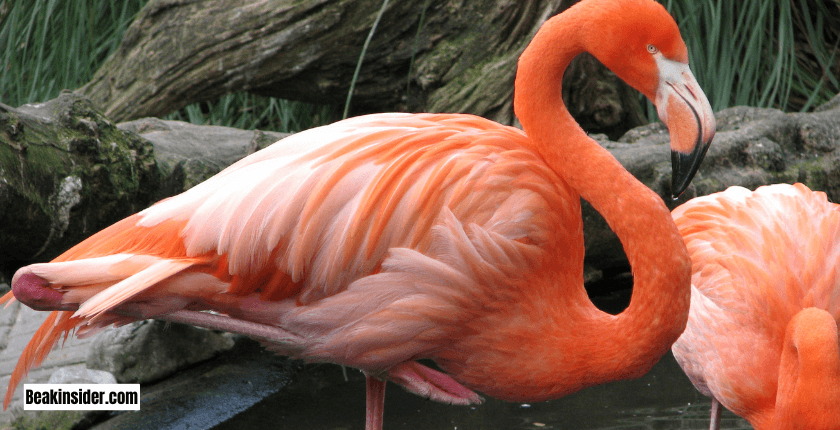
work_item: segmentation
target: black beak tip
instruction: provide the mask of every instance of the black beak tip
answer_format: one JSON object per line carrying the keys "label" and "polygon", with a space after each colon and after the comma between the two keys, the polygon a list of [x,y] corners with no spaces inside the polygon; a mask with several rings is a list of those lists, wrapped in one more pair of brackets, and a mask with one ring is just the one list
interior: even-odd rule
{"label": "black beak tip", "polygon": [[676,200],[688,187],[696,173],[710,144],[706,143],[698,142],[691,153],[686,154],[676,151],[671,151],[672,165],[672,172],[671,195],[672,199]]}

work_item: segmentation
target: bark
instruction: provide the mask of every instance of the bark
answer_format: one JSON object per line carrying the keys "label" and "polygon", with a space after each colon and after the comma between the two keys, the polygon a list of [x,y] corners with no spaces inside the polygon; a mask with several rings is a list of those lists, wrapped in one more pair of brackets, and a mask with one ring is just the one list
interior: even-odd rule
{"label": "bark", "polygon": [[[120,121],[148,116],[161,116],[195,102],[213,100],[229,92],[247,91],[263,95],[316,103],[343,105],[364,43],[383,1],[379,0],[269,0],[242,5],[240,0],[159,0],[150,2],[136,18],[118,49],[105,63],[90,82],[78,90],[99,105],[110,118]],[[478,114],[511,125],[514,121],[512,105],[513,83],[518,57],[543,21],[572,4],[575,0],[469,0],[390,1],[367,50],[353,96],[353,112],[402,111],[458,112]],[[574,104],[572,111],[590,131],[609,133],[612,138],[640,123],[640,108],[635,94],[590,57],[581,67],[573,67],[566,95]]]}

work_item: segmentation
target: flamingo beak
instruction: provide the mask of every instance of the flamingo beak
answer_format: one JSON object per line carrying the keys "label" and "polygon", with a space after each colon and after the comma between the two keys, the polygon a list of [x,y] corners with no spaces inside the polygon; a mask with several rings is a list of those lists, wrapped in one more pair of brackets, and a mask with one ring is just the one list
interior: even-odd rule
{"label": "flamingo beak", "polygon": [[698,169],[709,147],[715,133],[715,118],[708,100],[690,70],[687,64],[658,57],[657,64],[660,74],[655,104],[659,115],[669,130],[671,141],[672,169],[672,183],[671,190],[672,198],[676,199],[685,191]]}

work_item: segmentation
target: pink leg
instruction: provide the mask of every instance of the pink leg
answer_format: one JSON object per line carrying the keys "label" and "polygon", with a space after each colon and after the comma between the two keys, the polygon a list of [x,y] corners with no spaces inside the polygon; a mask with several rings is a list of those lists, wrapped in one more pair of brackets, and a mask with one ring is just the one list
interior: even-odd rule
{"label": "pink leg", "polygon": [[366,381],[366,430],[382,430],[383,424],[384,405],[386,382],[378,379],[372,376],[367,376]]}
{"label": "pink leg", "polygon": [[721,413],[721,406],[719,402],[716,398],[712,397],[711,415],[710,422],[710,430],[720,430]]}
{"label": "pink leg", "polygon": [[476,393],[462,385],[446,374],[432,369],[413,361],[398,364],[389,369],[387,373],[389,379],[410,392],[435,401],[446,403],[464,405],[481,403],[482,399]]}

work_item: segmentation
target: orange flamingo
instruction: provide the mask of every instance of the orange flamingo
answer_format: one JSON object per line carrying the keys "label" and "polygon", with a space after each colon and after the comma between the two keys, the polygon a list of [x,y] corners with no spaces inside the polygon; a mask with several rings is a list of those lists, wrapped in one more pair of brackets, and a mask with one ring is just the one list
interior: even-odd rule
{"label": "orange flamingo", "polygon": [[674,219],[684,238],[693,262],[691,309],[686,330],[672,348],[676,359],[697,389],[713,399],[711,429],[719,428],[721,404],[736,414],[745,418],[757,429],[802,429],[817,430],[840,429],[840,346],[837,323],[840,310],[840,205],[829,203],[823,192],[813,192],[802,184],[759,187],[754,193],[737,186],[709,196],[694,199],[672,211]]}
{"label": "orange flamingo", "polygon": [[[481,401],[475,390],[501,399],[534,401],[559,397],[587,386],[644,375],[684,330],[689,304],[690,260],[663,200],[637,180],[578,126],[562,103],[560,83],[565,68],[575,56],[587,50],[655,103],[672,134],[673,193],[680,194],[691,180],[714,134],[714,119],[708,101],[688,68],[686,47],[673,20],[662,6],[651,0],[585,0],[545,23],[519,60],[514,103],[525,132],[470,115],[436,114],[382,114],[359,117],[296,134],[244,159],[187,192],[165,200],[98,233],[50,262],[22,267],[13,277],[13,296],[34,309],[54,311],[23,352],[6,395],[6,406],[23,374],[46,356],[59,337],[76,327],[79,334],[144,318],[158,318],[251,335],[278,353],[317,362],[331,362],[361,369],[367,376],[367,429],[381,429],[385,382],[389,380],[423,397],[463,405]],[[635,272],[636,288],[628,309],[617,317],[600,311],[588,299],[583,286],[583,244],[580,196],[601,212],[621,239]],[[418,364],[420,358],[434,359],[444,373]]]}

